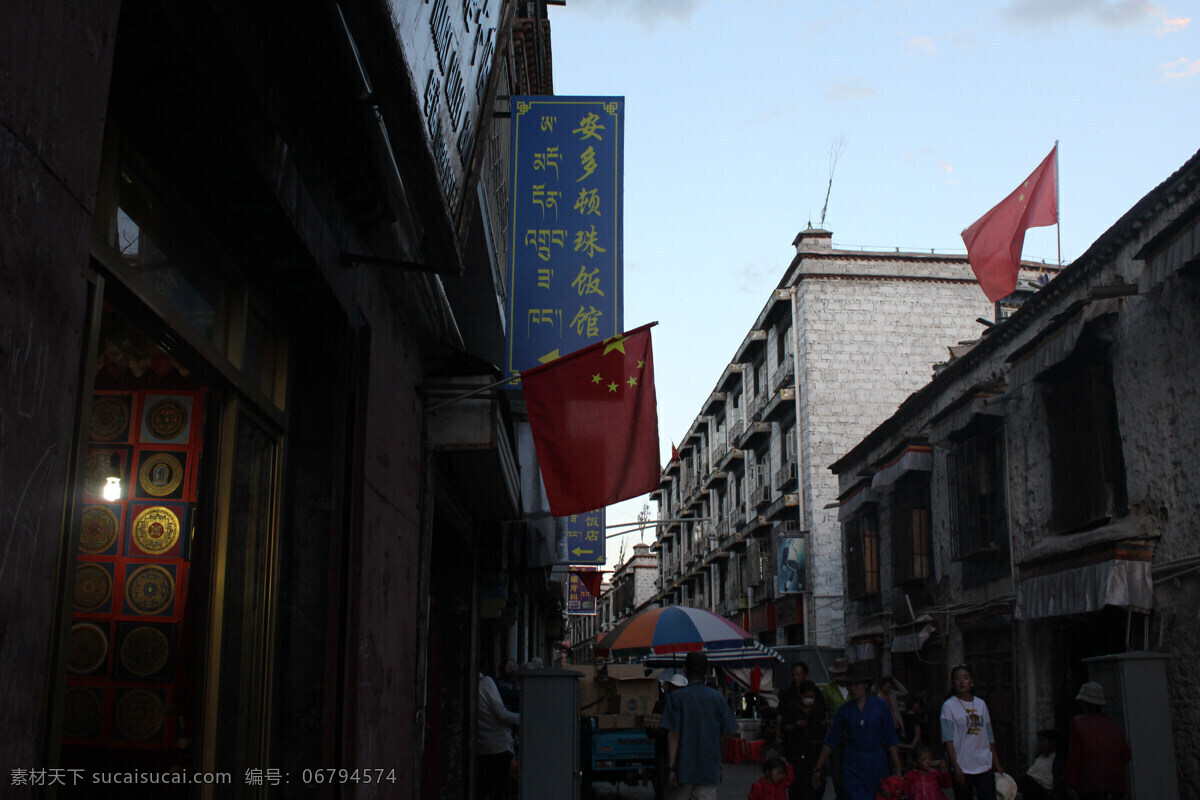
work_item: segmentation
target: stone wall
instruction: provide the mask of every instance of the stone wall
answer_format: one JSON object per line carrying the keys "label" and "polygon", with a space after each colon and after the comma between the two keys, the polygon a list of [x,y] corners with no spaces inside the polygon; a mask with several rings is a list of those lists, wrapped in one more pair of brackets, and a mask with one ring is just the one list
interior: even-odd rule
{"label": "stone wall", "polygon": [[836,508],[824,508],[838,497],[838,480],[827,468],[856,445],[871,430],[894,413],[901,402],[931,379],[933,364],[948,360],[948,346],[979,337],[982,327],[976,317],[992,318],[992,306],[974,282],[962,282],[970,270],[963,262],[829,261],[802,264],[804,272],[857,273],[860,277],[804,277],[799,286],[800,349],[799,366],[802,403],[801,458],[806,491],[805,501],[811,534],[810,573],[815,608],[810,629],[817,645],[843,645],[843,548]]}

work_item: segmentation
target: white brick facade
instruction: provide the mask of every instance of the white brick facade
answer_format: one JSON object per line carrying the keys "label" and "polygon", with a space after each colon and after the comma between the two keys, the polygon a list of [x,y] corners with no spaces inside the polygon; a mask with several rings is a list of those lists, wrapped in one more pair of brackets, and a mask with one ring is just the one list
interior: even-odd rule
{"label": "white brick facade", "polygon": [[[843,646],[843,548],[835,510],[825,508],[838,498],[837,482],[827,468],[884,419],[911,393],[930,380],[933,364],[948,360],[948,347],[981,336],[979,317],[993,318],[993,307],[980,290],[964,256],[833,250],[828,232],[809,230],[797,237],[795,257],[713,392],[680,444],[682,464],[667,467],[659,497],[660,517],[709,516],[716,546],[687,535],[688,525],[659,531],[665,601],[698,604],[732,615],[772,600],[774,575],[748,592],[752,580],[738,557],[724,561],[726,593],[708,584],[715,549],[745,554],[747,537],[773,523],[777,529],[791,520],[810,533],[805,629],[810,645]],[[798,450],[804,520],[797,521],[796,487],[781,492],[777,475],[789,453]],[[738,417],[746,424],[770,418],[771,431],[737,450],[745,438],[724,433]],[[753,471],[766,455],[769,521],[755,500]],[[781,364],[794,349],[792,295],[799,346],[794,380],[787,380]],[[779,393],[798,388],[800,425],[796,426],[795,400]],[[799,432],[799,448],[785,441]],[[769,538],[762,545],[771,552]]]}

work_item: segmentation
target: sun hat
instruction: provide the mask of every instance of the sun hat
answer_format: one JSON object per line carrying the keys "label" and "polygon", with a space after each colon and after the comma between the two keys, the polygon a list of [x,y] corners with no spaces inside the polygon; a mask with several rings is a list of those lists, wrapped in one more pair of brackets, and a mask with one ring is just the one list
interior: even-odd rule
{"label": "sun hat", "polygon": [[842,657],[835,659],[834,665],[827,668],[827,672],[831,675],[838,675],[846,672],[849,668],[849,663],[847,658]]}
{"label": "sun hat", "polygon": [[1092,681],[1083,684],[1075,699],[1099,706],[1103,706],[1107,703],[1103,687],[1097,682]]}
{"label": "sun hat", "polygon": [[1018,792],[1018,786],[1015,780],[1011,776],[1006,773],[999,773],[995,775],[996,800],[1014,800]]}
{"label": "sun hat", "polygon": [[680,673],[676,673],[665,680],[665,682],[681,688],[688,686],[688,681],[686,677]]}
{"label": "sun hat", "polygon": [[843,673],[836,676],[837,682],[845,685],[849,685],[857,683],[872,683],[878,680],[879,676],[875,674],[866,663],[857,663],[853,665]]}

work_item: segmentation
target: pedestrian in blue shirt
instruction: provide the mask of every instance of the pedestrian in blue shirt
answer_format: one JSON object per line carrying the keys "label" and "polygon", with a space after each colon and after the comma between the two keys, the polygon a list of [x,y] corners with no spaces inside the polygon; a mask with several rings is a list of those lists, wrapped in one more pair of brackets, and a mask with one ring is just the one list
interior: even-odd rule
{"label": "pedestrian in blue shirt", "polygon": [[715,800],[717,787],[721,782],[721,736],[738,731],[738,725],[729,706],[719,692],[704,685],[708,659],[703,652],[691,652],[686,657],[684,667],[688,685],[671,693],[663,710],[660,727],[668,732],[668,800]]}
{"label": "pedestrian in blue shirt", "polygon": [[844,746],[843,765],[843,797],[847,800],[875,800],[880,782],[889,775],[888,762],[890,758],[893,774],[898,775],[902,773],[898,746],[899,742],[891,710],[886,701],[869,693],[870,685],[875,678],[858,664],[838,680],[849,687],[849,697],[838,709],[817,761],[813,777],[814,786],[823,778],[824,767],[835,747]]}

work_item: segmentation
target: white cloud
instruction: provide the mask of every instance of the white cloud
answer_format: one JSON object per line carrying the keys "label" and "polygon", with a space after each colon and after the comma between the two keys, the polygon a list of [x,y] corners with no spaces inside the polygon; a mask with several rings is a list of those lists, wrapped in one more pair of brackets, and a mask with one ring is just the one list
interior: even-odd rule
{"label": "white cloud", "polygon": [[772,284],[778,277],[778,269],[773,267],[760,264],[748,264],[734,271],[735,287],[736,292],[757,295],[762,295],[764,291],[768,291]]}
{"label": "white cloud", "polygon": [[938,163],[938,169],[948,174],[953,172],[954,168],[948,161],[944,160],[940,160]]}
{"label": "white cloud", "polygon": [[841,100],[866,98],[880,96],[880,92],[867,84],[859,77],[848,77],[840,76],[831,81],[827,82],[826,98],[835,101]]}
{"label": "white cloud", "polygon": [[1186,57],[1182,57],[1175,61],[1162,64],[1163,78],[1167,80],[1178,80],[1190,78],[1200,75],[1200,59],[1190,59]]}
{"label": "white cloud", "polygon": [[667,20],[679,23],[686,22],[697,11],[706,4],[707,0],[655,0],[649,3],[642,0],[588,0],[588,2],[573,3],[572,8],[601,17],[608,17],[618,14],[630,17],[647,30],[653,32],[660,22]]}
{"label": "white cloud", "polygon": [[1164,17],[1162,21],[1163,26],[1156,31],[1156,35],[1160,36],[1184,30],[1191,22],[1191,18],[1168,18]]}
{"label": "white cloud", "polygon": [[1047,23],[1077,19],[1084,19],[1110,28],[1123,28],[1164,17],[1163,8],[1147,0],[1010,0],[1007,6],[1000,9],[1000,15],[1013,24],[1034,27]]}
{"label": "white cloud", "polygon": [[923,52],[936,55],[937,51],[934,45],[932,37],[926,36],[919,36],[908,39],[906,43],[909,49]]}

